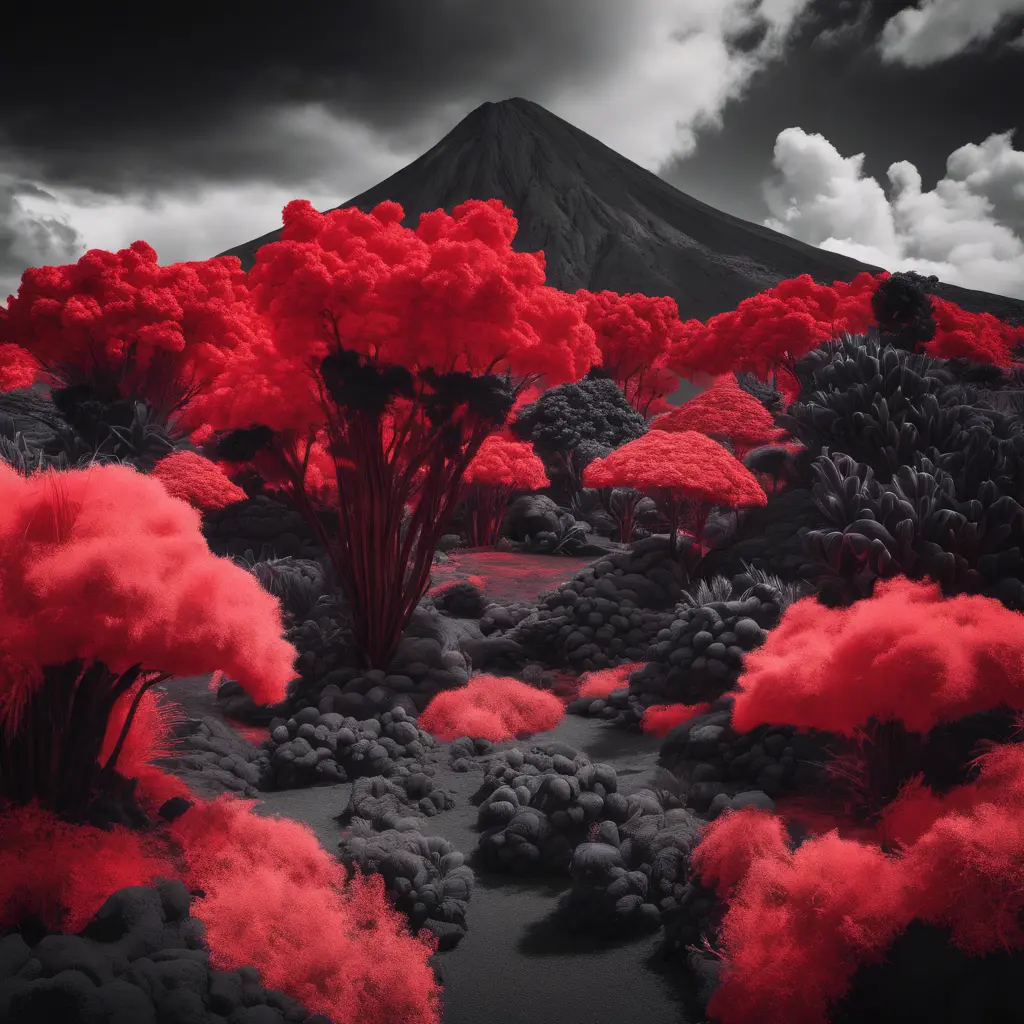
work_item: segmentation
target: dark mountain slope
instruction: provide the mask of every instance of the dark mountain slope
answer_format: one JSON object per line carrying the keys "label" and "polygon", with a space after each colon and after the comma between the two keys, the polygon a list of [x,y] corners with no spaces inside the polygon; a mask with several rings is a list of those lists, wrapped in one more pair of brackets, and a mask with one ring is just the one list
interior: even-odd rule
{"label": "dark mountain slope", "polygon": [[[706,318],[734,307],[739,301],[787,278],[807,272],[822,283],[852,279],[859,271],[880,269],[814,247],[720,211],[690,197],[533,102],[518,98],[479,106],[428,152],[378,185],[342,205],[368,210],[385,199],[401,203],[412,226],[423,211],[454,207],[469,198],[498,198],[515,211],[520,225],[515,245],[518,250],[546,252],[549,283],[567,290],[586,288],[674,296],[684,317]],[[935,292],[972,311],[989,311],[1014,322],[1024,322],[1024,302],[943,285]],[[251,267],[258,247],[277,238],[278,230],[227,251]]]}

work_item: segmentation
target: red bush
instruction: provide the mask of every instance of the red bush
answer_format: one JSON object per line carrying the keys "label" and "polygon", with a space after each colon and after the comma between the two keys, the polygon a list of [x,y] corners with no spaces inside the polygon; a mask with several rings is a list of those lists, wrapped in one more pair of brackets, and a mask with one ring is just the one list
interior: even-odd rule
{"label": "red bush", "polygon": [[664,406],[664,398],[678,389],[679,381],[664,363],[670,346],[678,337],[682,329],[677,303],[671,297],[650,297],[639,293],[621,294],[610,291],[591,292],[580,290],[575,294],[585,305],[587,322],[595,331],[603,369],[621,389],[630,403],[642,416],[650,415],[653,405]]}
{"label": "red bush", "polygon": [[475,456],[467,467],[464,479],[464,491],[469,521],[469,541],[472,548],[496,544],[508,505],[515,492],[540,490],[550,485],[542,460],[538,458],[529,442],[519,441],[505,435],[494,434],[486,438]]}
{"label": "red bush", "polygon": [[0,348],[0,392],[6,392],[31,386],[38,376],[40,369],[38,362],[20,346],[12,343],[1,343]]}
{"label": "red bush", "polygon": [[[256,344],[216,382],[200,409],[218,431],[264,424],[275,431],[260,468],[277,461],[277,481],[285,486],[328,550],[353,609],[356,638],[366,661],[385,668],[412,612],[428,586],[432,553],[459,496],[464,473],[485,438],[502,427],[519,390],[543,374],[549,383],[579,379],[599,357],[592,329],[585,324],[580,301],[545,285],[544,256],[514,251],[515,217],[499,201],[462,203],[450,215],[440,210],[424,214],[415,230],[402,227],[403,210],[395,203],[382,203],[368,214],[350,207],[320,215],[304,200],[287,204],[281,240],[261,248],[249,280],[256,309],[268,317],[272,332],[268,344]],[[309,503],[300,444],[322,440],[334,459],[338,484],[338,542],[331,540]],[[403,531],[402,514],[407,506],[412,516]]]}
{"label": "red bush", "polygon": [[645,664],[641,662],[634,662],[607,669],[585,672],[579,677],[578,697],[604,698],[608,697],[612,691],[623,688],[628,686],[629,676]]}
{"label": "red bush", "polygon": [[171,496],[185,501],[200,510],[223,508],[246,497],[244,490],[231,482],[220,467],[192,451],[184,450],[169,455],[157,462],[150,475],[159,480]]}
{"label": "red bush", "polygon": [[37,915],[46,927],[70,934],[80,931],[113,893],[124,887],[149,884],[160,877],[175,877],[175,870],[165,851],[144,835],[115,825],[109,832],[86,825],[73,825],[34,804],[6,809],[0,816],[0,932],[6,931]]}
{"label": "red bush", "polygon": [[676,726],[688,721],[710,709],[712,704],[705,702],[692,705],[679,703],[667,705],[654,705],[647,708],[642,717],[640,725],[643,732],[663,737]]}
{"label": "red bush", "polygon": [[752,473],[724,448],[703,434],[692,431],[670,432],[653,430],[588,464],[582,480],[587,487],[631,487],[664,497],[669,506],[669,537],[674,551],[682,502],[690,502],[695,508],[696,531],[694,535],[699,541],[711,507],[718,505],[732,508],[751,505],[765,505],[768,498]]}
{"label": "red bush", "polygon": [[204,922],[213,965],[226,971],[248,964],[260,969],[262,984],[285,992],[309,1008],[340,1021],[359,1021],[365,1024],[440,1024],[439,989],[428,960],[437,942],[409,935],[405,919],[388,903],[381,876],[355,876],[347,881],[345,868],[321,846],[311,828],[300,822],[252,813],[255,802],[224,796],[212,802],[200,802],[172,824],[169,830],[183,850],[185,884],[206,894],[193,902],[193,915]]}
{"label": "red bush", "polygon": [[419,726],[433,734],[438,740],[449,741],[463,735],[499,742],[555,728],[564,715],[564,707],[558,697],[513,678],[478,674],[465,687],[440,692],[430,701],[418,719]]}
{"label": "red bush", "polygon": [[[159,482],[124,466],[94,465],[85,470],[36,474],[26,478],[0,463],[0,795],[21,804],[37,798],[46,806],[71,813],[81,811],[98,776],[98,761],[115,701],[142,679],[148,687],[161,672],[184,676],[202,675],[218,667],[242,683],[259,703],[280,701],[293,674],[294,648],[284,640],[280,606],[247,571],[211,553],[200,531],[199,513],[171,497]],[[40,759],[34,751],[52,748],[52,756]]]}
{"label": "red bush", "polygon": [[668,354],[668,366],[680,376],[691,378],[700,373],[720,374],[742,369],[766,378],[776,367],[790,367],[804,355],[845,330],[853,334],[863,333],[873,322],[871,299],[881,279],[863,271],[850,283],[835,281],[832,286],[817,285],[807,274],[786,281],[740,302],[736,309],[711,317],[705,324],[697,320],[687,320]]}
{"label": "red bush", "polygon": [[922,347],[928,355],[940,358],[964,357],[973,361],[1007,367],[1013,364],[1015,350],[1024,344],[1024,327],[1013,327],[989,313],[969,313],[950,301],[933,296],[931,300],[936,327],[935,336]]}
{"label": "red bush", "polygon": [[732,442],[734,454],[738,460],[752,447],[781,441],[786,432],[776,427],[772,414],[753,396],[741,388],[734,374],[725,374],[716,378],[711,387],[670,412],[656,418],[651,424],[651,429],[672,432],[691,430],[711,436],[724,436]]}
{"label": "red bush", "polygon": [[786,724],[852,736],[873,717],[881,721],[895,719],[916,733],[1004,703],[1014,707],[1024,706],[1024,617],[993,599],[969,594],[944,599],[938,584],[912,582],[899,577],[875,583],[874,595],[847,608],[829,609],[810,596],[790,605],[764,645],[746,656],[733,711],[733,727],[743,732],[763,723]]}

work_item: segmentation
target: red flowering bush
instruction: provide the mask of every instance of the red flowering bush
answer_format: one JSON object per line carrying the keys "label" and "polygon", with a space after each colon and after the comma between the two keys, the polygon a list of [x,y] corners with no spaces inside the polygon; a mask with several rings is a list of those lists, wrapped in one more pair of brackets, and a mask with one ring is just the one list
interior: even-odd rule
{"label": "red flowering bush", "polygon": [[431,699],[418,720],[419,726],[445,742],[464,735],[500,742],[528,734],[552,730],[564,716],[564,706],[558,697],[514,678],[478,674],[466,686],[441,692]]}
{"label": "red flowering bush", "polygon": [[[285,207],[282,240],[263,247],[248,278],[255,306],[271,323],[270,340],[250,347],[248,359],[234,361],[201,402],[202,415],[217,431],[229,431],[218,453],[231,462],[256,462],[269,481],[281,483],[308,518],[330,555],[353,611],[356,640],[367,662],[385,668],[411,614],[427,588],[433,552],[459,497],[465,472],[486,437],[502,428],[519,392],[543,374],[550,383],[580,378],[600,356],[578,300],[545,285],[543,255],[514,252],[515,218],[500,202],[461,203],[450,215],[440,210],[423,215],[416,230],[403,227],[401,206],[384,202],[368,214],[349,207],[322,215],[300,200]],[[320,440],[334,461],[337,481],[338,539],[328,535],[308,500],[303,453]]]}
{"label": "red flowering bush", "polygon": [[653,430],[587,465],[583,483],[588,487],[631,487],[661,496],[669,507],[669,534],[671,549],[675,550],[681,504],[688,501],[693,506],[696,523],[695,536],[699,542],[712,506],[734,507],[766,504],[767,497],[751,472],[724,448],[703,434],[692,431],[670,432]]}
{"label": "red flowering bush", "polygon": [[989,313],[969,313],[950,301],[931,296],[931,306],[936,325],[935,335],[923,347],[924,353],[937,358],[963,357],[975,362],[992,364],[1003,367],[1012,366],[1016,350],[1024,344],[1024,327],[1012,327]]}
{"label": "red flowering bush", "polygon": [[734,374],[729,373],[716,377],[710,388],[653,421],[650,429],[674,432],[692,430],[712,436],[721,436],[730,440],[736,459],[742,459],[748,450],[758,446],[781,441],[786,432],[776,427],[772,414],[753,396],[741,388]]}
{"label": "red flowering bush", "polygon": [[677,339],[682,329],[676,301],[670,297],[650,297],[639,293],[621,294],[611,291],[591,292],[580,290],[575,293],[585,304],[587,322],[595,331],[603,370],[619,387],[635,410],[645,417],[671,407],[663,400],[678,388],[679,382],[665,362],[670,347]]}
{"label": "red flowering bush", "polygon": [[246,497],[244,490],[231,482],[221,467],[194,452],[185,450],[168,455],[157,463],[150,475],[160,481],[171,496],[185,501],[200,510],[223,508]]}
{"label": "red flowering bush", "polygon": [[809,275],[803,274],[741,301],[736,309],[711,317],[706,324],[698,320],[687,320],[668,353],[667,365],[680,376],[690,378],[700,373],[721,374],[744,369],[765,378],[778,367],[791,368],[801,357],[843,331],[855,334],[863,333],[873,321],[871,299],[881,279],[863,271],[850,283],[836,281],[830,286],[816,284]]}
{"label": "red flowering bush", "polygon": [[550,483],[542,461],[538,458],[529,442],[518,441],[501,433],[486,438],[466,470],[464,491],[468,517],[470,546],[479,547],[492,545],[497,541],[503,519],[509,503],[516,492],[537,490],[547,487]]}
{"label": "red flowering bush", "polygon": [[284,991],[312,1011],[327,1014],[337,1021],[358,1021],[362,1024],[440,1024],[440,991],[428,959],[437,945],[430,935],[410,936],[404,918],[388,903],[381,875],[346,877],[346,869],[322,847],[311,828],[303,823],[252,813],[255,802],[224,796],[214,801],[199,803],[171,824],[169,832],[182,849],[185,884],[205,894],[193,903],[193,915],[204,922],[213,965],[226,971],[249,964],[259,968],[263,985]]}
{"label": "red flowering bush", "polygon": [[136,695],[165,675],[200,675],[219,668],[240,681],[260,704],[281,700],[293,672],[295,649],[284,640],[280,606],[245,570],[211,554],[200,531],[199,512],[168,496],[161,483],[124,466],[96,465],[81,471],[39,473],[26,478],[0,463],[0,797],[21,805],[37,798],[44,807],[72,816],[83,811],[94,789],[117,764],[117,743],[101,772],[99,760],[115,705],[133,687]]}
{"label": "red flowering bush", "polygon": [[232,353],[251,344],[262,328],[249,303],[245,275],[236,257],[220,257],[205,261],[158,265],[156,252],[143,241],[115,253],[91,249],[74,264],[26,269],[17,294],[0,311],[0,344],[17,344],[34,362],[39,375],[61,385],[86,384],[103,397],[145,401],[162,422],[183,410],[198,387],[225,366]]}

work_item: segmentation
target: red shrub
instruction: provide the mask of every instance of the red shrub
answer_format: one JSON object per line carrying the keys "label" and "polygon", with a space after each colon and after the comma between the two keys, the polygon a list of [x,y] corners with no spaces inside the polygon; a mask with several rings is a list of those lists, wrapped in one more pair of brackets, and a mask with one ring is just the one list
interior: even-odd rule
{"label": "red shrub", "polygon": [[938,584],[912,582],[900,577],[875,583],[874,595],[847,608],[828,609],[811,596],[790,605],[764,645],[747,656],[738,684],[740,690],[733,708],[733,727],[744,732],[762,723],[787,724],[852,736],[872,718],[900,720],[911,731],[924,732],[941,722],[947,722],[1006,703],[1014,707],[1024,706],[1024,617],[993,599],[969,594],[944,599]]}
{"label": "red shrub", "polygon": [[0,816],[0,933],[37,914],[47,927],[70,934],[80,931],[111,894],[124,887],[149,884],[159,877],[175,877],[174,867],[162,851],[140,834],[115,825],[110,832],[89,826],[69,824],[34,804],[7,809]]}
{"label": "red shrub", "polygon": [[18,389],[30,387],[36,379],[40,371],[40,367],[37,361],[20,346],[12,343],[1,343],[0,348],[0,392],[6,392]]}
{"label": "red shrub", "polygon": [[1013,327],[989,313],[969,313],[950,301],[933,296],[931,300],[936,327],[935,336],[922,347],[928,355],[940,358],[962,357],[978,362],[1007,367],[1013,363],[1015,349],[1024,344],[1024,327]]}
{"label": "red shrub", "polygon": [[704,828],[701,840],[691,856],[691,869],[704,885],[714,888],[719,897],[727,897],[745,878],[753,862],[763,860],[784,860],[790,856],[790,847],[784,824],[781,819],[767,811],[755,808],[746,808],[725,813]]}
{"label": "red shrub", "polygon": [[607,698],[612,691],[628,686],[628,680],[631,673],[642,667],[646,663],[634,662],[607,669],[585,672],[579,677],[578,697]]}
{"label": "red shrub", "polygon": [[244,490],[231,482],[219,466],[194,452],[186,450],[171,454],[157,462],[150,475],[159,480],[171,496],[185,501],[200,510],[223,508],[246,497]]}
{"label": "red shrub", "polygon": [[564,706],[559,698],[514,678],[479,675],[472,678],[466,687],[439,692],[428,704],[418,719],[420,727],[430,732],[440,741],[448,741],[464,735],[499,742],[555,728],[564,715]]}
{"label": "red shrub", "polygon": [[668,705],[654,705],[647,708],[642,717],[640,725],[643,732],[663,737],[676,726],[688,721],[710,709],[712,704],[705,702],[692,705],[688,705],[680,703]]}
{"label": "red shrub", "polygon": [[259,968],[263,984],[290,994],[312,1011],[324,1013],[339,1021],[359,1021],[363,1024],[440,1024],[439,989],[428,961],[436,946],[434,940],[410,936],[404,918],[388,903],[381,876],[354,876],[347,881],[345,868],[322,847],[310,827],[292,820],[255,815],[253,802],[226,796],[212,802],[200,802],[172,824],[170,831],[183,848],[186,885],[204,890],[205,896],[193,902],[193,914],[205,923],[213,966],[228,970],[250,964]]}

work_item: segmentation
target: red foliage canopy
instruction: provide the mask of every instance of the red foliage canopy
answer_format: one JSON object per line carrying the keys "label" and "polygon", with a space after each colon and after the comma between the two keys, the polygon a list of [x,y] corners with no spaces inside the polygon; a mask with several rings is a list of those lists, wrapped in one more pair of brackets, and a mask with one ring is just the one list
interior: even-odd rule
{"label": "red foliage canopy", "polygon": [[47,371],[68,382],[84,381],[113,388],[122,398],[141,398],[167,416],[178,407],[197,378],[208,378],[225,366],[228,355],[251,344],[260,329],[249,302],[245,274],[235,256],[158,266],[156,252],[143,241],[115,253],[91,249],[74,264],[26,269],[16,297],[10,297],[7,308],[0,307],[0,343],[16,343]]}
{"label": "red foliage canopy", "polygon": [[936,327],[935,335],[923,348],[928,355],[941,358],[963,357],[981,363],[988,363],[1006,367],[1012,365],[1015,349],[1024,344],[1024,327],[1012,327],[989,313],[969,313],[950,301],[933,296],[931,300]]}
{"label": "red foliage canopy", "polygon": [[199,510],[220,509],[245,498],[244,490],[231,482],[223,470],[216,464],[192,451],[186,450],[170,454],[156,463],[150,475],[160,481],[171,496],[184,500]]}
{"label": "red foliage canopy", "polygon": [[[656,418],[649,429],[673,432],[691,430],[710,435],[723,435],[732,441],[735,448],[742,449],[781,440],[786,432],[776,427],[771,413],[752,395],[740,387],[735,375],[730,373],[716,377],[711,387],[670,412]],[[737,457],[742,457],[742,451],[736,451]]]}
{"label": "red foliage canopy", "polygon": [[179,500],[171,499],[161,483],[121,465],[93,465],[87,469],[22,476],[0,463],[0,721],[19,708],[36,679],[34,669],[78,659],[102,662],[117,673],[135,664],[181,676],[199,675],[219,668],[242,683],[260,704],[279,701],[294,674],[295,649],[284,640],[280,606],[247,571],[211,553],[200,531],[200,514]]}
{"label": "red foliage canopy", "polygon": [[832,286],[818,285],[809,275],[803,274],[741,301],[736,309],[711,317],[705,324],[698,320],[687,321],[669,353],[668,364],[673,371],[689,379],[699,373],[720,374],[742,369],[766,377],[775,367],[790,364],[844,330],[854,334],[863,333],[874,321],[871,299],[881,279],[863,271],[850,283],[835,281]]}
{"label": "red foliage canopy", "polygon": [[683,498],[732,508],[744,506],[764,506],[768,499],[753,474],[725,449],[705,435],[691,430],[672,432],[652,430],[589,464],[583,474],[586,487],[633,487],[646,491],[668,490]]}
{"label": "red foliage canopy", "polygon": [[467,484],[532,491],[541,489],[550,485],[544,465],[529,442],[519,441],[499,433],[485,438],[476,455],[467,467],[464,479]]}
{"label": "red foliage canopy", "polygon": [[670,297],[652,297],[639,293],[621,294],[610,291],[591,292],[579,289],[575,294],[585,305],[587,322],[595,331],[603,368],[621,389],[635,409],[646,416],[654,403],[664,405],[663,399],[678,388],[678,380],[665,364],[665,358],[671,345],[679,338],[682,327],[676,301]]}
{"label": "red foliage canopy", "polygon": [[782,723],[852,736],[872,718],[900,720],[911,731],[924,732],[938,724],[999,706],[1024,707],[1024,616],[987,597],[966,594],[944,599],[939,585],[900,578],[876,582],[873,596],[845,608],[827,608],[811,596],[791,604],[763,646],[746,656],[733,709],[733,726],[743,732],[763,723]]}

